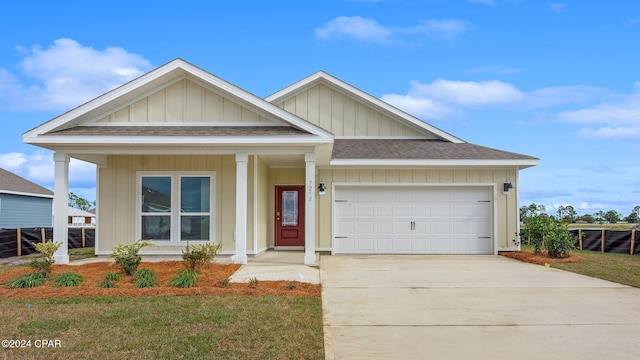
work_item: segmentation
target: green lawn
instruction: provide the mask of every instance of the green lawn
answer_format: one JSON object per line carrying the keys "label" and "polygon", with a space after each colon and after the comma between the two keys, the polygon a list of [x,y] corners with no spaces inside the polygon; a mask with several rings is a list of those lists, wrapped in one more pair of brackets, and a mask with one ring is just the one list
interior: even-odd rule
{"label": "green lawn", "polygon": [[579,255],[586,260],[579,263],[551,263],[552,267],[597,278],[611,281],[640,288],[640,255],[634,255],[606,253],[584,250],[576,250],[572,253]]}
{"label": "green lawn", "polygon": [[[2,339],[18,339],[31,340],[31,348],[17,349],[0,349],[0,358],[17,359],[249,359],[324,359],[321,298],[228,295],[230,296],[185,296],[128,298],[122,297],[84,298],[33,300],[6,300],[0,302],[0,332]],[[36,348],[36,339],[60,340],[61,348]]]}

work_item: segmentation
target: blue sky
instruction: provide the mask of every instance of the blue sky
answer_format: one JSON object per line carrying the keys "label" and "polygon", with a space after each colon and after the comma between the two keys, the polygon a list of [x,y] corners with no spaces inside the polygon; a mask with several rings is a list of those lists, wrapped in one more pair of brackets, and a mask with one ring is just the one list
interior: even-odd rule
{"label": "blue sky", "polygon": [[[262,98],[321,69],[434,125],[472,143],[540,157],[541,165],[521,171],[520,205],[543,204],[552,212],[559,205],[573,205],[580,214],[614,209],[626,216],[640,200],[640,1],[619,1],[614,6],[602,1],[445,0],[203,1],[28,1],[0,1],[0,152],[0,166],[53,189],[52,153],[22,143],[22,133],[90,99],[175,58],[180,57]],[[93,201],[95,197],[95,169],[88,164],[72,161],[70,190]]]}

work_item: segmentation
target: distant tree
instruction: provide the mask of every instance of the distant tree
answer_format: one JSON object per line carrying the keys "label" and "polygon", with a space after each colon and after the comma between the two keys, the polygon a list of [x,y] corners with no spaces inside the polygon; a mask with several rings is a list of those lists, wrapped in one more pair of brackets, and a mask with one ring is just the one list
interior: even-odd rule
{"label": "distant tree", "polygon": [[636,223],[640,222],[640,206],[635,206],[630,213],[625,219],[628,223]]}
{"label": "distant tree", "polygon": [[520,217],[522,221],[523,221],[528,218],[535,217],[544,213],[546,213],[546,209],[544,205],[538,205],[534,203],[529,204],[531,205],[526,206],[522,206],[520,209]]}
{"label": "distant tree", "polygon": [[79,196],[72,192],[69,195],[68,205],[75,208],[82,210],[87,211],[94,207],[95,207],[95,200],[94,202],[90,202],[86,199]]}
{"label": "distant tree", "polygon": [[620,215],[617,211],[613,210],[610,210],[606,212],[604,216],[604,219],[610,223],[617,223],[620,219]]}
{"label": "distant tree", "polygon": [[560,205],[557,210],[557,220],[561,222],[569,223],[573,223],[576,221],[577,213],[574,208],[574,207],[570,205],[564,206],[565,205]]}
{"label": "distant tree", "polygon": [[596,221],[593,215],[589,214],[585,214],[578,217],[577,220],[581,220],[588,223],[593,223]]}
{"label": "distant tree", "polygon": [[598,222],[602,222],[606,220],[605,217],[605,212],[602,210],[598,210],[594,215],[595,220]]}

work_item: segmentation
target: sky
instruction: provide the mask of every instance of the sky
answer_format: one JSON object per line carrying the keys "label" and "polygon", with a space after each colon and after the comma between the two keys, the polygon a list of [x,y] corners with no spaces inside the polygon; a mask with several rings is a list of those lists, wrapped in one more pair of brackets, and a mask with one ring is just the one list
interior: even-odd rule
{"label": "sky", "polygon": [[[520,171],[519,205],[543,204],[551,214],[560,206],[572,205],[579,214],[614,210],[626,216],[640,200],[640,1],[623,1],[443,0],[199,1],[9,1],[0,2],[0,118],[0,166],[53,190],[52,152],[22,143],[23,133],[101,94],[178,57],[263,98],[321,69],[352,85],[470,143],[540,157],[540,165]],[[95,166],[72,160],[70,167],[70,190],[92,201],[95,197]]]}

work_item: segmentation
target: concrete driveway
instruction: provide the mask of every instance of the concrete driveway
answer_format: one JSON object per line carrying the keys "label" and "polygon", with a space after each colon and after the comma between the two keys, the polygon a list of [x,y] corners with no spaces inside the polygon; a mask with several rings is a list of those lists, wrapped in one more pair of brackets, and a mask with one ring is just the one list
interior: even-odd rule
{"label": "concrete driveway", "polygon": [[634,288],[537,265],[528,264],[498,256],[324,256],[320,259],[326,359],[628,359],[640,357],[640,289]]}

